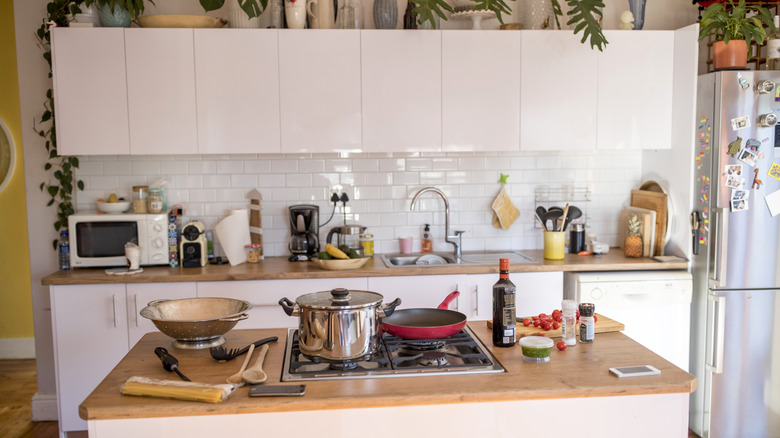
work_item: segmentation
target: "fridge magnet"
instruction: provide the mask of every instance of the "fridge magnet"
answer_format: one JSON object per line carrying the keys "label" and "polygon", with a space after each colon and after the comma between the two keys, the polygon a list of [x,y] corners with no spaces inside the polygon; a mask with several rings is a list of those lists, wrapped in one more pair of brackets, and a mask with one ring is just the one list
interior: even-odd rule
{"label": "fridge magnet", "polygon": [[768,172],[768,175],[773,178],[780,180],[780,164],[776,163],[772,163],[772,164]]}
{"label": "fridge magnet", "polygon": [[780,102],[780,88],[776,87],[774,91],[774,98],[775,102]]}
{"label": "fridge magnet", "polygon": [[700,130],[704,128],[706,124],[708,119],[707,118],[705,115],[702,115],[696,128]]}
{"label": "fridge magnet", "polygon": [[780,190],[778,190],[766,196],[765,195],[765,200],[769,209],[771,216],[775,216],[780,214]]}
{"label": "fridge magnet", "polygon": [[743,200],[749,197],[750,192],[746,190],[733,190],[731,195],[731,199],[732,201],[736,201]]}
{"label": "fridge magnet", "polygon": [[741,143],[742,139],[741,137],[737,137],[737,138],[734,142],[729,143],[727,153],[733,157],[737,155],[741,149]]}
{"label": "fridge magnet", "polygon": [[732,212],[741,211],[747,211],[748,209],[748,201],[745,199],[741,200],[732,200],[731,203],[731,210]]}
{"label": "fridge magnet", "polygon": [[753,167],[757,164],[757,155],[749,150],[744,148],[740,153],[738,157],[739,160]]}
{"label": "fridge magnet", "polygon": [[737,130],[745,128],[750,127],[750,121],[748,116],[743,116],[737,118],[731,119],[731,125],[733,130]]}
{"label": "fridge magnet", "polygon": [[760,186],[763,182],[762,180],[758,179],[759,170],[757,167],[754,171],[754,178],[752,186],[753,189],[758,189],[761,187]]}
{"label": "fridge magnet", "polygon": [[740,75],[738,75],[738,82],[744,91],[745,90],[751,87],[749,83],[745,78]]}
{"label": "fridge magnet", "polygon": [[[762,143],[755,139],[751,138],[746,141],[745,149],[750,151],[755,154],[757,154],[759,150]],[[764,141],[768,141],[768,138],[764,140]]]}

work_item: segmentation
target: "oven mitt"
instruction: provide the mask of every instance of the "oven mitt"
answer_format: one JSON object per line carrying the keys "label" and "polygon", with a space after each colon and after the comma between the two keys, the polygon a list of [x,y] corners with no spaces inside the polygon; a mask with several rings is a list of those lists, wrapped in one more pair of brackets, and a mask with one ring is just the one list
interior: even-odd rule
{"label": "oven mitt", "polygon": [[513,222],[519,217],[520,213],[518,209],[513,205],[510,198],[506,192],[505,188],[502,184],[502,187],[492,204],[491,207],[494,213],[493,218],[493,224],[496,228],[509,229]]}

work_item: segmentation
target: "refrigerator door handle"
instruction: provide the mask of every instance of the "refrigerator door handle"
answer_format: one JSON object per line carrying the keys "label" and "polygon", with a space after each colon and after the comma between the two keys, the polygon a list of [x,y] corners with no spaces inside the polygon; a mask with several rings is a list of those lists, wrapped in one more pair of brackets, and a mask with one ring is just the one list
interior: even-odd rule
{"label": "refrigerator door handle", "polygon": [[724,286],[726,282],[725,273],[723,268],[724,260],[724,254],[728,252],[727,244],[727,240],[724,235],[728,227],[728,214],[724,208],[714,208],[713,211],[716,225],[714,246],[711,254],[712,272],[711,280],[715,283],[713,287]]}
{"label": "refrigerator door handle", "polygon": [[709,295],[708,299],[709,303],[712,307],[712,312],[708,312],[712,318],[709,330],[708,337],[710,341],[707,346],[707,368],[714,373],[718,374],[722,373],[725,330],[724,326],[725,320],[725,315],[726,297]]}

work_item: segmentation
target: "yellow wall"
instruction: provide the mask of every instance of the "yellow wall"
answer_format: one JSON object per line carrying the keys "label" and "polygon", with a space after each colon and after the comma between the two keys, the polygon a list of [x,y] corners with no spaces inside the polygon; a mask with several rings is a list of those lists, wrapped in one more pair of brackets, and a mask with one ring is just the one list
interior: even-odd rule
{"label": "yellow wall", "polygon": [[[16,161],[14,165],[10,182],[0,194],[0,338],[29,338],[33,336],[32,302],[30,283],[30,273],[24,176],[22,156],[21,123],[15,43],[13,0],[0,0],[0,117],[9,129],[15,148]],[[30,29],[31,34],[36,29]]]}

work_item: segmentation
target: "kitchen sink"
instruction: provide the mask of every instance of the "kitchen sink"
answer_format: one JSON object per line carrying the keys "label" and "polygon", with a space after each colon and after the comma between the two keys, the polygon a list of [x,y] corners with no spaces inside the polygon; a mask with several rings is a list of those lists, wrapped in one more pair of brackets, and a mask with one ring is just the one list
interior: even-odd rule
{"label": "kitchen sink", "polygon": [[[455,257],[452,253],[440,252],[433,253],[416,253],[404,254],[400,253],[382,254],[380,257],[386,266],[390,268],[405,266],[438,266],[446,264],[457,264]],[[460,265],[498,265],[499,258],[508,258],[511,264],[536,264],[540,262],[526,255],[519,251],[475,251],[475,252],[463,252]]]}

